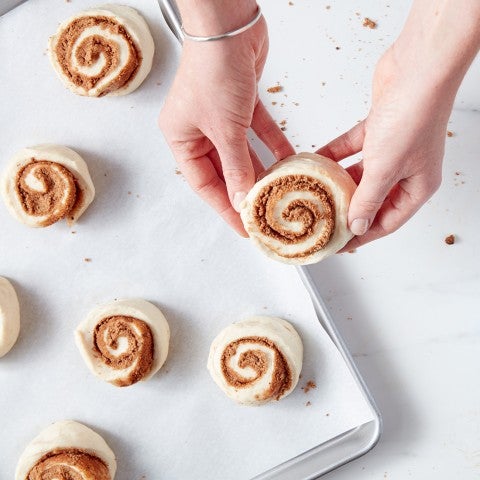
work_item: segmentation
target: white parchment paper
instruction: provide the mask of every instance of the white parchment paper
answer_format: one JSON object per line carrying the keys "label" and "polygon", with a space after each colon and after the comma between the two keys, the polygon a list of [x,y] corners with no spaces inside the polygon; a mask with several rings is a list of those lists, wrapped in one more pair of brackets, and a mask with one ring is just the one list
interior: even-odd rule
{"label": "white parchment paper", "polygon": [[[55,32],[58,23],[79,10],[98,4],[92,1],[32,0],[0,19],[0,168],[21,147],[43,143],[62,143],[78,151],[88,163],[98,195],[79,223],[70,230],[64,222],[45,229],[29,229],[10,217],[4,205],[0,205],[0,274],[12,280],[21,303],[22,325],[19,341],[11,352],[0,360],[0,480],[12,479],[18,457],[29,440],[52,421],[69,418],[83,422],[103,435],[118,456],[118,480],[156,479],[248,479],[340,433],[372,419],[372,415],[334,345],[320,327],[308,297],[294,269],[266,259],[247,241],[236,236],[214,213],[191,193],[182,176],[175,173],[175,165],[156,125],[156,117],[176,67],[179,49],[166,28],[155,0],[124,1],[142,11],[152,30],[157,47],[153,71],[139,90],[126,97],[94,99],[79,97],[64,89],[50,65],[45,53],[48,37]],[[288,398],[259,408],[239,407],[223,395],[205,369],[210,342],[222,327],[253,314],[277,315],[293,322],[305,342],[304,371],[298,387]],[[171,350],[164,368],[150,381],[120,390],[91,376],[74,344],[73,330],[91,309],[101,303],[124,297],[143,297],[163,309],[172,329]],[[311,379],[318,387],[306,393],[301,389]]]}

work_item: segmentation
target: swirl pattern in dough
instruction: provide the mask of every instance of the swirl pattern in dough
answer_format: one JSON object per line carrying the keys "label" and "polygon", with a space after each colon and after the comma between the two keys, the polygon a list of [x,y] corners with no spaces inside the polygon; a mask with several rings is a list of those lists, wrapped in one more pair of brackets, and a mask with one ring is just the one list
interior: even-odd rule
{"label": "swirl pattern in dough", "polygon": [[255,185],[248,194],[241,206],[241,216],[246,230],[253,241],[264,253],[281,262],[293,264],[308,264],[317,262],[341,249],[353,236],[347,227],[347,217],[350,201],[356,186],[349,174],[336,162],[316,154],[302,153],[287,158],[273,165]]}
{"label": "swirl pattern in dough", "polygon": [[226,328],[216,337],[211,346],[207,365],[212,377],[217,384],[229,397],[242,404],[251,405],[258,405],[266,403],[272,400],[278,400],[288,395],[296,387],[302,366],[303,346],[300,337],[291,324],[279,318],[258,316],[242,322],[232,324]]}
{"label": "swirl pattern in dough", "polygon": [[67,147],[58,145],[46,144],[22,149],[11,160],[1,179],[0,189],[7,207],[13,216],[26,225],[33,227],[46,227],[62,219],[66,219],[68,225],[73,225],[84,212],[94,198],[95,190],[86,163],[79,154]]}
{"label": "swirl pattern in dough", "polygon": [[87,319],[78,326],[75,333],[76,343],[85,361],[93,373],[109,383],[119,387],[129,386],[142,380],[146,380],[155,374],[165,362],[168,352],[170,331],[167,321],[160,310],[152,304],[143,300],[120,300],[96,309],[89,314]]}
{"label": "swirl pattern in dough", "polygon": [[6,279],[0,276],[0,358],[9,352],[15,343],[18,337],[20,328],[20,312],[18,298],[14,289],[10,282]]}
{"label": "swirl pattern in dough", "polygon": [[125,95],[136,89],[143,81],[151,69],[154,50],[154,42],[146,22],[138,12],[130,7],[117,5],[107,5],[83,11],[70,18],[60,25],[58,32],[50,38],[49,47],[50,60],[58,75],[67,87],[75,93],[82,95],[98,97],[106,95]]}
{"label": "swirl pattern in dough", "polygon": [[84,425],[68,420],[54,423],[42,431],[27,447],[21,456],[16,469],[15,480],[114,480],[116,468],[116,462],[114,454],[102,437]]}

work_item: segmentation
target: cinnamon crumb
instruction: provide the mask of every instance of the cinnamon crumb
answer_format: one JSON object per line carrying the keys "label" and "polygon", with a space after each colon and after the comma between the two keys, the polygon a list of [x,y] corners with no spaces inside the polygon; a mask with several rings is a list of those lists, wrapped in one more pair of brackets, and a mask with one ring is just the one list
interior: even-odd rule
{"label": "cinnamon crumb", "polygon": [[455,236],[454,234],[450,234],[444,240],[447,245],[453,245],[455,242]]}
{"label": "cinnamon crumb", "polygon": [[363,21],[363,26],[371,29],[375,29],[377,27],[377,23],[369,18],[367,17],[365,17]]}
{"label": "cinnamon crumb", "polygon": [[449,130],[447,130],[447,137],[452,137],[454,136],[454,132]]}
{"label": "cinnamon crumb", "polygon": [[84,262],[90,263],[92,260],[91,258],[84,258]]}
{"label": "cinnamon crumb", "polygon": [[283,90],[283,87],[281,85],[277,85],[275,86],[274,86],[267,88],[267,92],[270,93],[277,93]]}
{"label": "cinnamon crumb", "polygon": [[272,101],[271,103],[272,105],[276,105],[278,103],[276,101]]}
{"label": "cinnamon crumb", "polygon": [[311,389],[315,389],[316,388],[316,384],[313,380],[309,380],[306,384],[304,388],[303,386],[302,389],[304,392],[304,393],[308,393]]}

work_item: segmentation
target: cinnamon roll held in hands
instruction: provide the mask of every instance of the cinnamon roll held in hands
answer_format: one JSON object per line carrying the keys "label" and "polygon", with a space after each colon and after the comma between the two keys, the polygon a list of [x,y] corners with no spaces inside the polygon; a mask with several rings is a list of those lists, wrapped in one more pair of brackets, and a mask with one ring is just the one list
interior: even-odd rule
{"label": "cinnamon roll held in hands", "polygon": [[106,5],[83,11],[68,19],[60,25],[58,32],[49,39],[49,54],[52,65],[67,88],[80,95],[96,97],[128,94],[138,88],[151,70],[154,51],[154,43],[148,25],[140,14],[132,8],[119,5]]}
{"label": "cinnamon roll held in hands", "polygon": [[42,431],[27,447],[19,459],[15,475],[15,480],[113,480],[116,472],[116,464],[115,455],[100,435],[84,425],[74,421],[68,420],[54,423]]}
{"label": "cinnamon roll held in hands", "polygon": [[94,198],[95,190],[86,163],[78,153],[64,146],[48,144],[21,149],[11,160],[0,181],[0,189],[7,207],[12,215],[24,224],[33,227],[45,227],[65,218],[69,226],[73,225],[84,212]]}
{"label": "cinnamon roll held in hands", "polygon": [[279,400],[291,393],[297,384],[302,367],[303,355],[303,344],[297,332],[290,323],[280,318],[263,316],[256,316],[242,322],[232,324],[223,330],[214,340],[211,346],[207,366],[213,379],[226,395],[241,404],[250,405],[260,405],[273,400]]}
{"label": "cinnamon roll held in hands", "polygon": [[161,311],[154,305],[144,300],[138,299],[121,300],[96,308],[88,316],[77,328],[75,332],[75,339],[78,347],[87,365],[93,373],[102,379],[116,386],[121,387],[129,386],[139,381],[149,379],[163,366],[168,354],[170,332],[168,323]]}
{"label": "cinnamon roll held in hands", "polygon": [[18,337],[20,328],[20,312],[18,299],[15,291],[12,285],[7,279],[0,277],[0,358],[9,352],[15,343]]}
{"label": "cinnamon roll held in hands", "polygon": [[272,166],[252,188],[241,206],[241,217],[245,228],[250,237],[263,252],[276,260],[291,264],[308,264],[315,263],[340,250],[353,236],[347,225],[347,216],[349,204],[356,187],[355,183],[345,169],[331,159],[310,153],[302,153],[285,158]]}

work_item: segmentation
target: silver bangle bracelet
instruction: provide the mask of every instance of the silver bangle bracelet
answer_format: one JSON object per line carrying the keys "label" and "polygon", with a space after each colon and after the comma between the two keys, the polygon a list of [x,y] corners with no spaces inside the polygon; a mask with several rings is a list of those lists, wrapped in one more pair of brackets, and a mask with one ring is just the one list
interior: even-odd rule
{"label": "silver bangle bracelet", "polygon": [[182,24],[181,29],[182,33],[185,39],[198,42],[204,42],[220,40],[225,38],[229,38],[240,34],[247,30],[257,23],[260,18],[262,14],[260,6],[258,4],[257,8],[257,12],[254,18],[247,24],[239,28],[222,34],[210,36],[198,36],[187,33]]}

